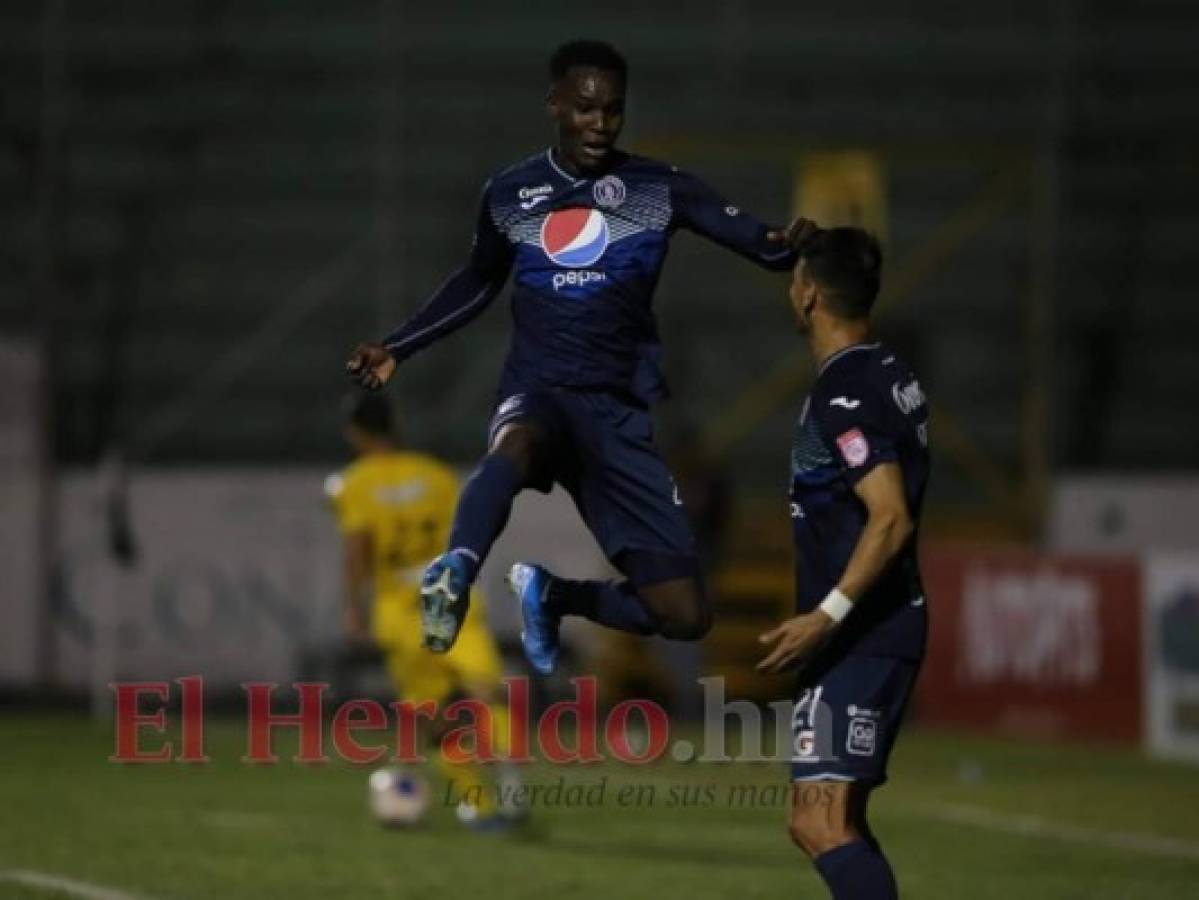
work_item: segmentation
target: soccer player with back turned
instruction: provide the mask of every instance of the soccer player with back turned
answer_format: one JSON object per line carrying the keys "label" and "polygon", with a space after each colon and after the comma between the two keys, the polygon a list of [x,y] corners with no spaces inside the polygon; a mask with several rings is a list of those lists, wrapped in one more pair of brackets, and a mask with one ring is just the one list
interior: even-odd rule
{"label": "soccer player with back turned", "polygon": [[811,858],[836,900],[887,900],[898,896],[894,875],[866,820],[870,792],[886,780],[886,764],[924,653],[928,616],[916,555],[916,534],[929,470],[927,401],[913,373],[890,349],[869,339],[869,315],[880,286],[881,255],[876,241],[859,229],[841,228],[821,232],[802,247],[789,292],[800,330],[807,336],[820,371],[798,420],[791,458],[791,515],[795,542],[798,614],[761,638],[772,648],[757,668],[773,672],[800,665],[798,698],[793,710],[791,836]]}
{"label": "soccer player with back turned", "polygon": [[654,444],[648,405],[664,393],[656,362],[660,347],[651,303],[671,237],[680,228],[691,230],[770,270],[788,271],[812,225],[799,218],[787,230],[772,230],[676,167],[622,152],[615,146],[623,123],[628,66],[607,44],[580,40],[562,47],[552,56],[547,110],[557,126],[557,145],[496,174],[484,187],[470,258],[413,317],[380,343],[357,347],[346,367],[366,388],[379,388],[403,360],[471,320],[495,298],[512,272],[514,331],[489,432],[489,451],[468,482],[459,501],[447,550],[428,567],[422,584],[423,636],[428,649],[443,653],[453,645],[482,561],[507,521],[513,499],[524,487],[548,492],[556,481],[570,493],[588,527],[625,580],[614,583],[560,579],[539,566],[516,564],[508,577],[522,610],[524,651],[536,670],[548,674],[557,663],[559,622],[564,615],[578,615],[619,630],[694,640],[710,628],[711,612],[700,579],[692,533],[671,477]]}
{"label": "soccer player with back turned", "polygon": [[[445,464],[429,455],[403,448],[395,436],[390,405],[381,395],[357,393],[348,411],[346,435],[358,458],[342,473],[329,478],[325,486],[344,536],[345,634],[353,643],[373,643],[382,650],[399,700],[415,704],[431,702],[443,708],[454,700],[469,699],[488,705],[494,746],[499,754],[507,751],[508,709],[502,701],[502,662],[481,603],[472,608],[452,653],[432,657],[420,647],[418,584],[426,562],[444,543],[450,530],[449,513],[459,492],[458,476]],[[438,749],[433,760],[460,801],[456,811],[461,822],[474,830],[498,831],[517,823],[516,811],[501,802],[508,787],[517,783],[514,771],[502,765],[498,771],[504,788],[497,790],[478,763],[452,760]],[[448,727],[438,720],[429,736],[437,740]]]}

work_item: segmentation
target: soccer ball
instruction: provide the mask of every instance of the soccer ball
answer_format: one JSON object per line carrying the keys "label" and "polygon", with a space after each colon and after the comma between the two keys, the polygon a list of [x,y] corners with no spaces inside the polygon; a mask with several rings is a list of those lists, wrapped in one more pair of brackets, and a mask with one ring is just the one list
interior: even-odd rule
{"label": "soccer ball", "polygon": [[411,827],[417,825],[424,819],[430,804],[430,790],[426,781],[417,774],[402,766],[391,766],[377,770],[370,775],[368,785],[368,802],[371,813],[378,822],[386,827]]}

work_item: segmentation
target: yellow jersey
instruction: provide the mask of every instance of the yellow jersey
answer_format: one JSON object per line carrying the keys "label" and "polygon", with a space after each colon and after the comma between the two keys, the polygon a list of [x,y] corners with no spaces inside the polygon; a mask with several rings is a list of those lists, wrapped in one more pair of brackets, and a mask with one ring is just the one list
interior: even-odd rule
{"label": "yellow jersey", "polygon": [[330,477],[326,490],[334,504],[340,529],[346,534],[366,531],[371,539],[375,600],[385,596],[407,595],[415,599],[424,567],[446,547],[459,490],[459,479],[452,469],[433,457],[420,453],[396,451],[366,455],[351,464],[342,474]]}

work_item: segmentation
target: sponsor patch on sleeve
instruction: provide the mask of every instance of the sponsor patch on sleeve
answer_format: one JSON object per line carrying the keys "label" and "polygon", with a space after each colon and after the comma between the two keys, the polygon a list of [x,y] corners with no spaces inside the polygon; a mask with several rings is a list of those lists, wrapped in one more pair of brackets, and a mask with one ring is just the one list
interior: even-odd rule
{"label": "sponsor patch on sleeve", "polygon": [[860,429],[852,428],[837,437],[836,443],[847,465],[852,468],[861,466],[869,459],[870,449],[867,439]]}

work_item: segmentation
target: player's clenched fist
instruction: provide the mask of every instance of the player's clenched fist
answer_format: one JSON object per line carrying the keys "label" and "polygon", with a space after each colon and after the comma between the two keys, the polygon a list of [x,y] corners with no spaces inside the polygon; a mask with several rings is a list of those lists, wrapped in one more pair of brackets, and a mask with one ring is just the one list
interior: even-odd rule
{"label": "player's clenched fist", "polygon": [[397,367],[395,359],[381,344],[359,344],[351,354],[346,364],[346,372],[359,386],[372,391],[378,390],[389,381]]}

